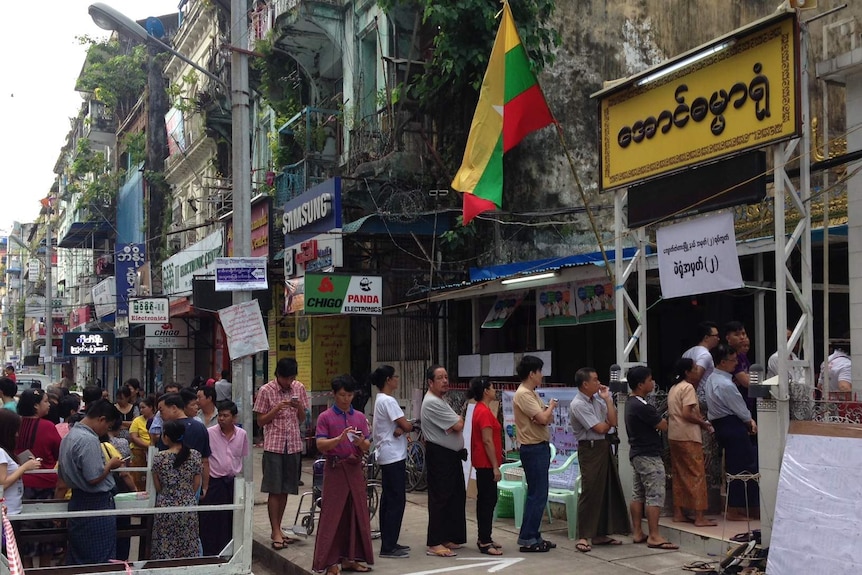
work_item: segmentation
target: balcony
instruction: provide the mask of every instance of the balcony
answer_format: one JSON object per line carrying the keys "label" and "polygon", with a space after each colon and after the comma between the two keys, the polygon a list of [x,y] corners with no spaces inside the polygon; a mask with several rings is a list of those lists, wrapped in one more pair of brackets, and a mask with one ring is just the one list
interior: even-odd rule
{"label": "balcony", "polygon": [[275,5],[271,5],[261,4],[250,13],[250,23],[248,35],[249,44],[248,49],[253,51],[258,43],[266,38],[270,31],[272,30],[275,19]]}
{"label": "balcony", "polygon": [[115,145],[117,126],[117,120],[108,110],[105,104],[94,99],[90,99],[89,104],[89,111],[84,124],[83,136],[92,142],[110,146]]}
{"label": "balcony", "polygon": [[274,199],[274,205],[281,206],[290,200],[300,195],[312,187],[328,179],[328,176],[309,176],[307,160],[302,160],[294,164],[285,167],[282,173],[278,174],[275,179],[275,183],[276,191]]}
{"label": "balcony", "polygon": [[293,57],[309,77],[314,78],[323,85],[331,83],[336,86],[343,76],[342,54],[343,50],[340,39],[344,38],[346,22],[344,5],[348,0],[275,0],[273,4],[273,30],[272,39],[275,47]]}
{"label": "balcony", "polygon": [[276,206],[299,195],[311,187],[331,177],[331,172],[338,164],[343,150],[343,127],[340,111],[306,107],[279,128],[279,134],[295,152],[294,157],[299,160],[283,168],[283,172],[277,175],[275,180],[276,190]]}
{"label": "balcony", "polygon": [[299,10],[304,4],[313,10],[314,5],[329,5],[335,7],[340,7],[345,4],[345,0],[276,0],[273,2],[274,12],[274,18]]}

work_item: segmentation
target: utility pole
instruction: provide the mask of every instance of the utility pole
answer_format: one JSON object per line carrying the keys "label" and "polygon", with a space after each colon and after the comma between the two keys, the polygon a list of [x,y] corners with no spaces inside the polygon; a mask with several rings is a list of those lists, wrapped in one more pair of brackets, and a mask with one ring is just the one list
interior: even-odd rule
{"label": "utility pole", "polygon": [[45,326],[45,352],[44,356],[45,368],[45,373],[53,379],[53,298],[54,292],[52,284],[52,261],[53,253],[52,238],[53,234],[52,223],[52,208],[50,197],[46,214],[46,249],[45,264],[46,268],[45,275],[45,299],[46,303],[45,318],[44,322]]}
{"label": "utility pole", "polygon": [[[231,0],[231,42],[233,49],[231,53],[232,150],[233,220],[233,257],[251,257],[251,214],[250,210],[251,194],[249,93],[248,62],[247,51],[248,45],[247,0]],[[249,355],[233,362],[233,395],[242,415],[243,428],[253,430],[252,409],[253,378],[252,373],[252,360]],[[252,449],[243,460],[244,496],[247,511],[254,497]],[[252,527],[252,513],[234,513],[234,534],[243,533],[242,541],[249,541]],[[251,545],[242,545],[241,550],[240,564],[251,570]],[[251,301],[251,292],[247,290],[233,292],[232,303],[235,305]],[[252,440],[250,432],[248,440]]]}

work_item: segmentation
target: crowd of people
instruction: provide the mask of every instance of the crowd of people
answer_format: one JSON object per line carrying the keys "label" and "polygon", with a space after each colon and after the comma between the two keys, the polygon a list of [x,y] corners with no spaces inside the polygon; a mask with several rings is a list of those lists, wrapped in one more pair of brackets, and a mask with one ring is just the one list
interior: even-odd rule
{"label": "crowd of people", "polygon": [[[47,389],[26,389],[16,398],[16,383],[8,377],[0,377],[0,393],[7,399],[0,410],[0,482],[4,487],[8,515],[20,514],[24,500],[68,500],[68,511],[98,511],[115,509],[115,496],[121,493],[143,491],[147,488],[147,472],[126,470],[147,467],[150,447],[157,449],[150,465],[156,507],[233,504],[233,479],[242,471],[242,462],[249,449],[246,431],[236,426],[237,406],[229,399],[217,400],[216,381],[192,389],[169,384],[157,395],[144,396],[139,379],[128,379],[115,393],[115,403],[106,399],[106,391],[97,386],[86,386],[79,395],[58,384]],[[26,534],[28,530],[66,526],[67,543],[26,543],[19,548],[25,567],[32,567],[37,556],[41,568],[57,561],[72,565],[100,563],[129,559],[130,538],[122,532],[131,526],[131,516],[106,514],[51,521],[12,521],[16,533]],[[232,511],[204,511],[155,514],[151,531],[151,559],[168,559],[219,554],[232,538]],[[207,530],[198,529],[202,521],[207,521]],[[222,381],[227,381],[230,372],[222,372]],[[222,388],[222,398],[231,396]]]}
{"label": "crowd of people", "polygon": [[[156,395],[145,395],[138,379],[129,379],[117,390],[113,404],[99,386],[86,386],[79,397],[62,386],[26,390],[18,396],[14,380],[0,376],[0,476],[9,515],[20,513],[22,500],[68,499],[69,511],[113,510],[115,494],[147,489],[147,473],[124,469],[147,467],[151,446],[157,450],[150,462],[156,507],[230,504],[234,501],[234,480],[250,447],[246,431],[236,426],[237,406],[231,400],[230,372],[224,370],[220,380],[197,378],[190,387],[168,384]],[[633,541],[657,549],[678,549],[659,534],[659,516],[664,505],[666,476],[661,433],[667,436],[673,480],[673,521],[709,526],[704,443],[715,441],[723,451],[727,474],[757,473],[757,416],[754,402],[748,396],[750,343],[743,323],[729,322],[721,332],[714,322],[701,323],[696,343],[676,362],[664,417],[647,399],[656,386],[649,367],[630,368],[624,422],[619,420],[613,395],[593,367],[577,370],[573,385],[578,389],[568,408],[568,422],[576,439],[581,485],[578,507],[576,550],[587,554],[595,546],[622,544],[611,535],[632,535]],[[332,406],[318,415],[314,435],[317,450],[324,460],[322,501],[312,569],[329,574],[370,571],[374,562],[364,469],[371,445],[382,474],[380,506],[380,558],[410,558],[410,547],[399,543],[406,502],[407,436],[415,428],[395,399],[401,381],[393,366],[381,365],[367,381],[379,389],[373,405],[373,428],[362,410],[369,396],[349,374],[332,380]],[[436,557],[455,557],[468,540],[464,462],[469,456],[476,480],[476,547],[483,555],[503,555],[503,546],[493,539],[492,527],[504,459],[501,423],[493,409],[497,393],[487,376],[471,379],[467,396],[476,402],[471,421],[469,455],[465,443],[465,419],[445,400],[450,381],[444,366],[432,365],[426,372],[421,418],[425,441],[428,494],[428,521],[424,553]],[[311,403],[294,358],[278,360],[273,379],[258,389],[252,409],[263,432],[261,491],[266,493],[272,547],[280,551],[295,541],[283,526],[288,495],[297,494],[301,481],[303,438],[300,429]],[[549,426],[554,422],[557,399],[545,402],[537,391],[543,382],[543,360],[526,354],[515,369],[520,383],[512,398],[519,454],[528,490],[516,547],[523,553],[549,552],[557,546],[542,536],[541,526],[548,499],[551,452]],[[106,515],[67,517],[68,544],[32,543],[21,548],[26,565],[48,565],[60,555],[70,564],[100,563],[129,557],[129,539],[120,533],[131,524],[129,516]],[[152,559],[217,555],[232,537],[232,511],[157,513],[152,524]],[[755,482],[729,481],[726,520],[740,520],[759,516],[758,490]],[[849,382],[849,342],[842,342],[824,363],[821,386],[830,393],[846,393]],[[625,424],[634,484],[628,499],[623,492],[610,431]],[[13,522],[18,532],[52,523]],[[777,352],[770,360],[770,370],[776,370]]]}

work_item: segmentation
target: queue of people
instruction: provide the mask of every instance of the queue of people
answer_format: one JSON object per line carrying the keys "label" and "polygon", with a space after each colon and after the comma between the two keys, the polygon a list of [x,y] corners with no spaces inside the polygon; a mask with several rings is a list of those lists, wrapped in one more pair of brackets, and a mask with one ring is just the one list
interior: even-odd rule
{"label": "queue of people", "polygon": [[[16,400],[13,381],[0,377],[0,390],[13,398],[0,409],[0,482],[4,486],[7,514],[21,513],[21,500],[68,500],[69,511],[96,511],[114,509],[115,494],[146,490],[146,473],[125,471],[125,467],[146,467],[149,447],[158,447],[151,469],[156,506],[217,505],[234,502],[233,479],[241,472],[243,457],[249,452],[246,432],[235,425],[238,408],[232,401],[221,401],[208,410],[206,401],[215,395],[167,386],[159,396],[140,397],[140,381],[131,378],[116,392],[116,404],[104,399],[104,389],[87,385],[79,396],[62,387],[24,390]],[[56,561],[71,565],[101,563],[129,558],[130,539],[120,533],[131,525],[130,516],[99,515],[83,517],[70,517],[58,523],[67,527],[68,539],[65,545],[57,543],[27,543],[18,547],[25,567],[50,566]],[[232,511],[203,511],[154,515],[151,559],[217,555],[232,539]],[[15,532],[25,534],[32,529],[55,527],[52,521],[14,521]],[[199,530],[201,519],[212,523],[211,528]],[[26,473],[38,469],[51,469],[55,472]],[[216,422],[208,427],[201,421]]]}
{"label": "queue of people", "polygon": [[[582,489],[578,502],[578,551],[588,553],[596,546],[622,544],[612,536],[632,534],[634,542],[666,551],[679,548],[660,536],[657,519],[664,504],[665,471],[659,433],[668,433],[673,474],[674,520],[709,526],[703,443],[714,439],[724,451],[728,474],[757,473],[756,414],[746,399],[749,339],[742,324],[734,321],[724,327],[724,342],[717,324],[701,323],[698,342],[675,364],[666,420],[646,399],[656,385],[646,366],[629,370],[625,421],[620,423],[612,394],[593,368],[580,368],[575,377],[577,392],[568,409],[569,424],[577,440]],[[233,502],[233,483],[248,452],[248,435],[235,425],[237,406],[223,397],[230,391],[229,372],[218,381],[200,380],[197,390],[168,385],[160,396],[140,397],[140,382],[131,379],[118,390],[116,405],[104,399],[101,388],[85,388],[82,414],[74,395],[56,401],[57,425],[45,419],[53,405],[43,390],[26,390],[16,402],[8,379],[0,378],[0,393],[11,418],[0,412],[0,480],[13,500],[8,513],[15,513],[18,491],[25,500],[68,495],[70,510],[111,509],[119,483],[134,491],[146,487],[146,474],[122,472],[124,466],[145,466],[150,445],[160,449],[152,464],[157,506],[218,505]],[[315,444],[324,459],[323,496],[313,562],[313,570],[335,575],[341,571],[369,572],[374,562],[363,470],[364,458],[374,444],[382,473],[380,558],[410,558],[410,547],[398,543],[406,501],[407,434],[414,428],[393,396],[401,382],[393,367],[379,366],[368,380],[377,388],[372,429],[354,401],[359,385],[347,374],[332,380],[333,405],[317,417]],[[445,401],[450,379],[444,366],[434,365],[427,370],[420,416],[426,440],[428,515],[425,555],[452,558],[467,543],[464,418]],[[297,380],[298,366],[294,359],[279,360],[272,379],[258,391],[253,409],[264,436],[262,491],[266,493],[272,547],[280,551],[295,541],[282,527],[288,495],[299,493],[303,439],[299,429],[311,404],[305,384]],[[516,546],[521,553],[549,552],[557,546],[542,536],[541,525],[548,499],[548,473],[551,461],[549,425],[554,421],[557,400],[544,401],[536,390],[542,383],[543,361],[525,354],[516,369],[520,383],[512,401],[528,495]],[[476,546],[483,555],[503,555],[503,546],[493,539],[492,526],[503,459],[501,425],[491,406],[497,394],[487,377],[471,379],[467,395],[477,403],[472,418],[470,462],[476,474]],[[153,559],[218,554],[231,539],[232,512],[203,511],[157,515],[153,527]],[[95,563],[129,556],[117,539],[116,517],[69,518],[70,540],[65,553],[68,564]],[[626,425],[635,487],[627,505],[608,433],[622,424]],[[756,484],[733,481],[728,487],[728,520],[755,517],[759,508]],[[40,544],[25,552],[48,562],[57,548]],[[836,388],[841,389],[842,349],[828,359],[836,369]],[[37,467],[58,469],[56,474],[26,475],[26,471]],[[113,443],[120,453],[106,452],[104,442]],[[199,529],[203,520],[214,529]]]}

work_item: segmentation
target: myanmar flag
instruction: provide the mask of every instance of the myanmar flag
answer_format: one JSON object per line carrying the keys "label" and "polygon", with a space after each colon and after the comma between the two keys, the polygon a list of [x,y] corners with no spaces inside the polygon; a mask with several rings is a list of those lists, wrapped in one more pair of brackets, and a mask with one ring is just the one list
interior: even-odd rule
{"label": "myanmar flag", "polygon": [[465,225],[480,213],[502,207],[503,175],[503,154],[518,144],[527,134],[550,124],[554,121],[541,90],[531,69],[528,57],[518,35],[508,2],[504,2],[502,21],[495,40],[487,70],[482,83],[478,104],[472,122],[462,164],[452,183],[454,189],[463,192],[463,221]]}

